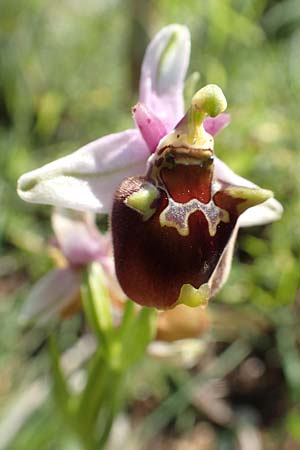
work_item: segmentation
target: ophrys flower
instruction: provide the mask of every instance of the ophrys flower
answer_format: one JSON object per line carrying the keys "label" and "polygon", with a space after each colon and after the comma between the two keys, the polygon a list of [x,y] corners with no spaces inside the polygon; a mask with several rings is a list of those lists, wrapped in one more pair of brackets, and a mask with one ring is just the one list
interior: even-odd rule
{"label": "ophrys flower", "polygon": [[220,90],[212,85],[194,95],[189,112],[184,116],[183,103],[183,90],[190,49],[189,31],[181,25],[171,25],[158,33],[148,47],[142,67],[140,87],[140,101],[133,110],[137,128],[104,137],[89,144],[76,152],[21,177],[19,183],[19,193],[24,200],[110,214],[114,196],[117,189],[113,218],[113,229],[116,269],[121,286],[129,297],[140,304],[162,308],[168,308],[180,303],[192,305],[205,304],[210,297],[215,294],[225,281],[229,272],[234,243],[239,226],[255,225],[276,220],[281,214],[282,208],[269,191],[262,190],[252,183],[236,175],[222,162],[214,156],[212,136],[229,122],[228,116],[221,114],[226,103]]}

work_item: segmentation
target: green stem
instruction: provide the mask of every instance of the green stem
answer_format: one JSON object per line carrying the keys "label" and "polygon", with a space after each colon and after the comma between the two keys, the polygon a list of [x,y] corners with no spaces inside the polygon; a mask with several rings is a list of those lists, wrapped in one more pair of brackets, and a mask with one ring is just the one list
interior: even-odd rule
{"label": "green stem", "polygon": [[95,425],[95,418],[102,403],[105,399],[107,392],[107,388],[110,378],[109,368],[107,362],[103,356],[102,352],[99,352],[95,357],[95,358],[92,362],[92,367],[89,373],[87,382],[78,406],[77,416],[80,433],[84,438],[84,440],[91,439]]}
{"label": "green stem", "polygon": [[102,428],[100,438],[96,442],[96,446],[95,450],[99,450],[104,449],[110,436],[111,431],[115,418],[122,406],[123,392],[124,383],[125,375],[122,371],[119,374],[115,373],[115,378],[112,382],[110,388],[110,397],[106,400],[108,400],[106,405],[102,405],[106,408],[106,413],[105,422]]}
{"label": "green stem", "polygon": [[103,270],[99,265],[93,264],[88,269],[82,285],[83,305],[89,323],[99,342],[99,347],[91,359],[87,374],[87,381],[85,387],[78,400],[73,413],[74,431],[85,450],[99,450],[104,449],[108,441],[115,418],[122,404],[124,380],[128,369],[140,360],[145,353],[148,344],[153,337],[155,330],[156,311],[149,308],[141,308],[137,314],[134,304],[129,300],[125,307],[123,319],[119,329],[113,328],[110,299],[105,283]]}
{"label": "green stem", "polygon": [[79,426],[77,431],[81,441],[85,446],[85,450],[99,450],[104,448],[109,438],[114,419],[121,406],[122,390],[124,382],[124,372],[116,370],[110,366],[108,362],[100,358],[93,367],[83,398],[78,410],[78,418],[77,422]]}

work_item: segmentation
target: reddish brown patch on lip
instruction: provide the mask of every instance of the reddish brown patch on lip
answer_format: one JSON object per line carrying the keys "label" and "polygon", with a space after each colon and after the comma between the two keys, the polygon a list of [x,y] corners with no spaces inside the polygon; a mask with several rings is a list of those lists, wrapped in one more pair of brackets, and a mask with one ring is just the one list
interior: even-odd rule
{"label": "reddish brown patch on lip", "polygon": [[203,203],[208,203],[211,198],[211,190],[212,172],[209,170],[204,170],[199,166],[185,166],[180,164],[171,169],[164,168],[161,172],[161,176],[165,184],[172,199],[180,203],[184,203],[196,198]]}

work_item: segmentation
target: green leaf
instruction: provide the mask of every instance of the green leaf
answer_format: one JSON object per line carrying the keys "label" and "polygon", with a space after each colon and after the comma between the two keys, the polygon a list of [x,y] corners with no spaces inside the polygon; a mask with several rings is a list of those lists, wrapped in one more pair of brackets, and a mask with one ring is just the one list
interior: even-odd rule
{"label": "green leaf", "polygon": [[299,267],[296,260],[292,257],[286,258],[287,259],[286,263],[281,272],[279,276],[278,285],[275,295],[276,300],[276,304],[282,305],[286,305],[291,303],[295,300],[296,296],[297,289],[299,284]]}
{"label": "green leaf", "polygon": [[291,437],[297,441],[300,441],[300,415],[299,411],[295,410],[290,412],[289,412],[286,418],[286,426],[287,430]]}
{"label": "green leaf", "polygon": [[148,345],[154,337],[156,326],[156,321],[157,311],[152,308],[147,308],[143,307],[136,316],[134,321],[128,321],[122,337],[122,363],[124,367],[129,367],[135,364],[144,354]]}
{"label": "green leaf", "polygon": [[131,300],[127,300],[125,304],[121,324],[118,330],[119,337],[122,342],[123,337],[127,334],[134,323],[136,314],[135,306],[137,306]]}
{"label": "green leaf", "polygon": [[91,439],[89,436],[94,428],[98,413],[108,394],[108,388],[110,380],[110,369],[107,361],[101,348],[100,347],[91,360],[91,365],[85,387],[81,395],[81,399],[77,411],[77,422],[82,434],[86,440]]}
{"label": "green leaf", "polygon": [[59,353],[57,345],[56,339],[53,334],[49,339],[49,352],[51,360],[51,366],[53,385],[53,391],[55,399],[64,417],[70,417],[70,402],[71,396],[68,385],[67,381],[62,371],[59,359]]}

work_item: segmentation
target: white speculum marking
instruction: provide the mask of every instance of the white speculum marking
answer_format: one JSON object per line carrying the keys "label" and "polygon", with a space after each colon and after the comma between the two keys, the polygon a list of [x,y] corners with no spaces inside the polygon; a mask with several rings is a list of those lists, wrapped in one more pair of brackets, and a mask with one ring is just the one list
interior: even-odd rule
{"label": "white speculum marking", "polygon": [[204,215],[208,223],[209,234],[212,236],[216,235],[217,226],[221,221],[225,222],[229,222],[229,213],[215,205],[213,200],[206,204],[202,203],[197,199],[193,199],[186,203],[180,203],[176,202],[171,198],[169,198],[169,204],[162,212],[159,218],[161,226],[175,227],[181,236],[189,236],[189,228],[188,221],[191,214],[200,210]]}
{"label": "white speculum marking", "polygon": [[[180,203],[173,200],[170,196],[168,192],[164,189],[168,197],[168,205],[161,213],[159,218],[161,226],[175,227],[181,236],[189,236],[189,227],[188,222],[190,215],[197,211],[201,211],[207,220],[209,233],[211,236],[215,236],[217,230],[217,226],[221,221],[227,223],[230,221],[229,213],[225,210],[217,206],[212,199],[207,203],[200,202],[198,199],[192,199],[185,203]],[[221,188],[217,182],[213,182],[211,188],[212,197]]]}

